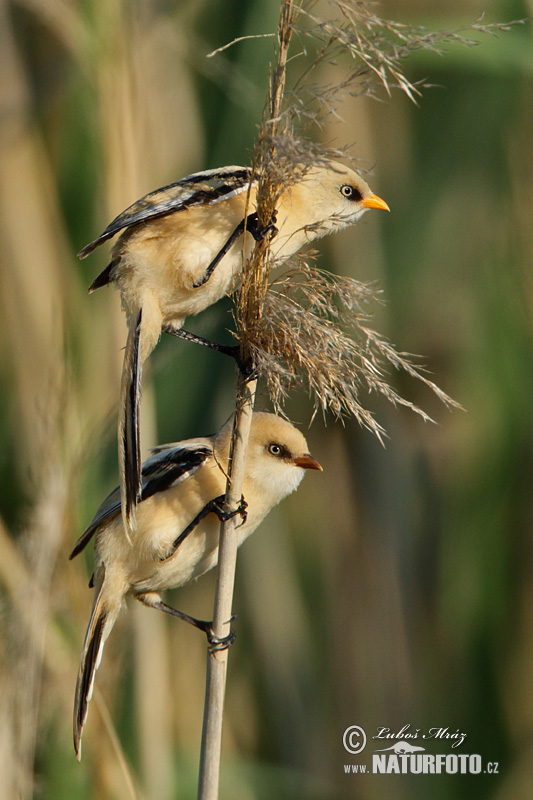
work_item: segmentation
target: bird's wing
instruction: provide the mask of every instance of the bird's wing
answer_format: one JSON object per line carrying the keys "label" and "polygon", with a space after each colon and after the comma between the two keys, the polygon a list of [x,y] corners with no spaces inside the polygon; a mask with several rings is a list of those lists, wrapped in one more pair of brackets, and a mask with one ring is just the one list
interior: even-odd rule
{"label": "bird's wing", "polygon": [[[144,462],[142,472],[142,494],[140,503],[157,493],[165,490],[193,474],[205,461],[213,455],[213,449],[205,439],[203,444],[196,440],[193,447],[188,446],[189,442],[183,442],[170,449],[165,449],[152,456]],[[119,514],[121,510],[120,489],[117,488],[103,501],[90,524],[77,541],[70,555],[71,560],[83,550],[102,523]]]}
{"label": "bird's wing", "polygon": [[[214,434],[212,435],[199,437],[162,444],[150,448],[150,452],[157,455],[169,450],[180,449],[194,450],[201,449],[206,447],[211,448],[210,442],[214,439]],[[144,462],[143,468],[152,461],[152,456]]]}
{"label": "bird's wing", "polygon": [[177,212],[198,204],[213,204],[245,191],[250,183],[251,171],[248,167],[231,166],[192,174],[174,183],[151,192],[134,203],[115,218],[107,227],[102,234],[83,248],[78,254],[78,258],[85,258],[97,247],[123,229],[147,220]]}
{"label": "bird's wing", "polygon": [[163,450],[152,456],[146,461],[143,467],[143,481],[141,502],[155,494],[163,491],[190,476],[206,461],[213,456],[213,450],[211,446],[206,444],[191,448],[181,446],[167,450]]}

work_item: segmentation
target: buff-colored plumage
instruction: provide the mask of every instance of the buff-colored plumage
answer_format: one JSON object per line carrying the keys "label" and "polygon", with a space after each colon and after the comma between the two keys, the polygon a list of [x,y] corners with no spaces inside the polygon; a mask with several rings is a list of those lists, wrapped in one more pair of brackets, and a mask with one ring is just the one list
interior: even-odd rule
{"label": "buff-colored plumage", "polygon": [[[100,236],[80,252],[83,258],[103,242],[122,231],[113,247],[111,262],[92,284],[91,290],[112,282],[118,286],[128,321],[129,332],[124,361],[119,435],[123,518],[126,532],[131,535],[135,524],[135,507],[140,489],[139,418],[138,410],[142,365],[157,343],[162,331],[186,337],[182,327],[187,316],[199,313],[235,289],[243,267],[243,258],[250,254],[254,241],[248,224],[243,248],[242,236],[235,236],[240,224],[256,209],[256,185],[250,186],[250,171],[243,167],[234,166],[193,175],[144,197],[116,218]],[[355,223],[368,208],[388,209],[386,203],[374,194],[362,178],[344,165],[332,162],[315,166],[283,191],[277,204],[276,231],[270,243],[273,259],[283,260],[317,238]],[[230,241],[230,246],[217,263],[217,258]]]}
{"label": "buff-colored plumage", "polygon": [[[77,683],[74,711],[74,746],[79,759],[81,751],[81,739],[96,672],[104,644],[129,593],[147,605],[172,613],[160,598],[160,591],[181,586],[212,568],[217,563],[220,522],[215,513],[207,513],[176,548],[176,541],[210,502],[224,494],[232,424],[231,420],[214,436],[165,445],[143,465],[143,500],[138,504],[137,523],[130,544],[124,534],[119,489],[112,493],[99,508],[92,522],[76,544],[71,557],[76,556],[95,535],[94,604],[84,643]],[[247,505],[245,518],[235,530],[240,544],[251,534],[274,506],[299,486],[306,469],[321,469],[319,463],[309,455],[305,438],[292,424],[272,414],[258,412],[253,415],[246,460],[243,493]]]}

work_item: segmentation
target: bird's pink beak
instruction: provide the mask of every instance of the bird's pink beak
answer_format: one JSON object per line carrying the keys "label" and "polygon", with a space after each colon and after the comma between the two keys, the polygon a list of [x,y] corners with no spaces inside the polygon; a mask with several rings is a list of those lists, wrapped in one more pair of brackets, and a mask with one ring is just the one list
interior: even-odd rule
{"label": "bird's pink beak", "polygon": [[313,469],[323,471],[321,464],[314,458],[309,454],[304,454],[303,456],[297,457],[293,459],[294,464],[304,469]]}
{"label": "bird's pink beak", "polygon": [[365,208],[372,209],[378,209],[390,211],[390,209],[388,205],[385,201],[375,194],[370,195],[362,200],[362,204]]}

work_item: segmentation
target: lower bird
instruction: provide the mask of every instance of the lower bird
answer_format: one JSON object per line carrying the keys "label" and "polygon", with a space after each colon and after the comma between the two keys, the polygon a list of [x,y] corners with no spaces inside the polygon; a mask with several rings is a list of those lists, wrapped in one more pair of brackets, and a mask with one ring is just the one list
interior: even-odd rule
{"label": "lower bird", "polygon": [[81,739],[103,646],[113,627],[127,596],[131,595],[146,605],[185,620],[205,631],[214,647],[221,644],[212,634],[210,623],[194,619],[165,604],[160,594],[163,590],[179,587],[200,576],[218,563],[219,522],[237,514],[242,517],[235,530],[239,544],[253,532],[272,508],[298,487],[307,469],[322,470],[320,463],[309,454],[305,437],[291,423],[273,414],[257,411],[253,414],[246,457],[242,501],[237,511],[229,512],[224,503],[228,458],[233,425],[233,418],[214,436],[187,440],[159,447],[142,467],[142,494],[138,509],[138,521],[131,544],[124,535],[119,488],[111,493],[101,505],[91,523],[76,543],[70,558],[80,553],[95,535],[95,569],[90,583],[95,592],[92,612],[84,642],[75,694],[73,729],[76,757],[81,758]]}
{"label": "lower bird", "polygon": [[135,526],[136,506],[141,496],[139,429],[139,405],[142,365],[156,345],[162,331],[176,336],[205,344],[210,343],[182,329],[185,319],[202,311],[233,291],[255,240],[271,234],[271,259],[281,261],[316,239],[356,223],[367,209],[388,209],[387,203],[373,193],[361,176],[342,164],[324,160],[303,170],[285,185],[277,198],[275,218],[261,230],[256,216],[257,182],[249,168],[233,166],[196,173],[146,195],[117,216],[97,238],[82,249],[78,255],[82,258],[120,232],[112,250],[110,262],[91,284],[89,292],[111,283],[119,287],[129,329],[123,365],[119,435],[123,528],[128,535]]}

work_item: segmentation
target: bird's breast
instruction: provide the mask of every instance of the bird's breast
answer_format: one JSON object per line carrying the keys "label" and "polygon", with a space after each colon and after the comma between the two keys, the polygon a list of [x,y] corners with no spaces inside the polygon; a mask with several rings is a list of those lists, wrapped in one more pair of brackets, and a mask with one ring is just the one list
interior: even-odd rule
{"label": "bird's breast", "polygon": [[161,311],[163,324],[181,322],[187,316],[199,313],[234,289],[243,266],[243,259],[248,257],[254,241],[248,233],[245,240],[240,236],[213,270],[208,280],[202,283],[210,266],[244,218],[246,196],[238,195],[216,205],[198,205],[167,216],[151,220],[124,236],[123,243],[119,240],[113,254],[119,263],[113,276],[120,289],[126,308],[138,308],[149,291],[157,298]]}

